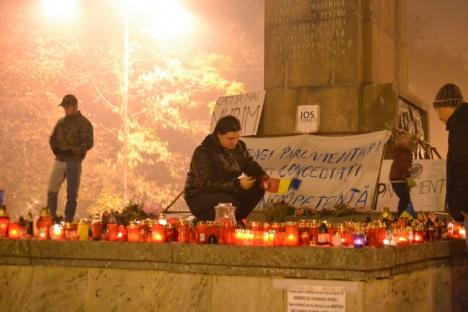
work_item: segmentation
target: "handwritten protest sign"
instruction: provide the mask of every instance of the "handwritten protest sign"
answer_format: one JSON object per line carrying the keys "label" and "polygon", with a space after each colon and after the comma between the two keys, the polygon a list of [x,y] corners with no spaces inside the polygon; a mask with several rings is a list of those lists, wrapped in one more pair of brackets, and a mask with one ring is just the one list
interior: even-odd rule
{"label": "handwritten protest sign", "polygon": [[[446,187],[446,160],[413,160],[413,175],[416,185],[411,191],[411,198],[415,211],[439,211],[444,210]],[[389,207],[391,211],[396,211],[398,204],[398,198],[392,189],[388,177],[392,160],[385,160],[382,165],[379,189],[378,204],[377,206],[380,211],[385,207]]]}
{"label": "handwritten protest sign", "polygon": [[241,134],[243,136],[255,135],[257,132],[260,119],[262,113],[265,96],[265,91],[260,91],[256,92],[253,92],[231,96],[222,97],[217,100],[211,121],[211,131],[213,131],[219,119],[227,115],[232,115],[236,117],[240,120],[242,129]]}
{"label": "handwritten protest sign", "polygon": [[389,130],[367,134],[350,136],[331,137],[308,135],[302,135],[287,137],[263,138],[244,138],[250,153],[255,160],[259,162],[271,177],[282,179],[289,179],[296,178],[303,181],[298,189],[290,188],[286,194],[273,194],[267,192],[256,209],[263,209],[271,202],[283,201],[295,207],[309,207],[317,209],[330,209],[341,203],[345,203],[354,208],[370,209],[375,192],[384,147],[390,136]]}

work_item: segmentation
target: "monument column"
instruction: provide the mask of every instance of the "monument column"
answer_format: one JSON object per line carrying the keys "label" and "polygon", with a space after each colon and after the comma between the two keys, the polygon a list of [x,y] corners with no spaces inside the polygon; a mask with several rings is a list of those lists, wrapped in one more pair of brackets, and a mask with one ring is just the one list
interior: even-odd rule
{"label": "monument column", "polygon": [[319,104],[321,108],[321,119],[320,134],[350,134],[395,128],[398,116],[398,104],[401,94],[407,93],[407,61],[405,37],[405,24],[406,0],[267,0],[265,4],[265,88],[267,92],[259,134],[264,136],[293,134],[295,128],[296,106],[308,104]]}

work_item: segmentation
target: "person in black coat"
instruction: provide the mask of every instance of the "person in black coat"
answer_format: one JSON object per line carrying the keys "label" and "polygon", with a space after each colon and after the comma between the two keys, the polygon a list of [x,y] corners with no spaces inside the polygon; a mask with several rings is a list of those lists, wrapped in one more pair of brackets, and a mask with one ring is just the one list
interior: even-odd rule
{"label": "person in black coat", "polygon": [[458,86],[451,84],[445,84],[438,92],[434,101],[433,105],[439,116],[440,120],[444,122],[449,133],[448,138],[447,171],[447,181],[446,208],[455,220],[460,222],[465,220],[465,228],[468,228],[468,103],[464,102],[462,94]]}
{"label": "person in black coat", "polygon": [[232,203],[236,208],[236,220],[240,222],[247,217],[263,197],[268,184],[269,178],[262,168],[249,154],[245,143],[240,140],[241,125],[238,119],[230,115],[222,118],[218,121],[213,133],[207,136],[195,150],[192,157],[184,189],[184,196],[191,212],[200,221],[215,220],[215,212],[214,207],[220,203]]}

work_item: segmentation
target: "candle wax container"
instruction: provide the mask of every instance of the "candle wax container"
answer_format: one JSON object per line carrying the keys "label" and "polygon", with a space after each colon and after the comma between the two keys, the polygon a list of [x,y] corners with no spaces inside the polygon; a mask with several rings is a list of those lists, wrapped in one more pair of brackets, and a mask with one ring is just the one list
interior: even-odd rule
{"label": "candle wax container", "polygon": [[151,241],[155,243],[164,243],[166,240],[165,234],[165,230],[164,225],[158,223],[154,223],[151,228]]}
{"label": "candle wax container", "polygon": [[128,227],[127,228],[127,240],[130,242],[141,242],[140,227],[138,224],[134,223],[130,223]]}
{"label": "candle wax container", "polygon": [[10,219],[8,215],[7,216],[6,208],[0,206],[0,237],[6,237],[8,233],[8,226]]}
{"label": "candle wax container", "polygon": [[199,244],[203,244],[207,243],[208,239],[207,224],[204,222],[201,221],[197,223],[196,228],[196,238],[197,236],[196,242]]}
{"label": "candle wax container", "polygon": [[79,240],[83,241],[87,241],[89,238],[89,229],[90,227],[88,222],[84,220],[83,220],[79,222],[77,228],[77,233],[79,237]]}
{"label": "candle wax container", "polygon": [[107,225],[107,239],[110,241],[116,241],[117,239],[117,229],[118,225],[115,223],[110,223],[108,224]]}
{"label": "candle wax container", "polygon": [[365,235],[362,233],[355,233],[354,236],[354,247],[356,248],[360,248],[364,247],[365,243]]}
{"label": "candle wax container", "polygon": [[342,237],[338,231],[332,236],[331,240],[331,244],[336,247],[338,247],[342,246]]}
{"label": "candle wax container", "polygon": [[119,241],[127,241],[127,230],[125,226],[126,225],[119,225],[116,230],[116,240]]}
{"label": "candle wax container", "polygon": [[461,227],[460,227],[459,231],[459,235],[460,239],[466,239],[466,232],[465,228]]}
{"label": "candle wax container", "polygon": [[76,223],[66,222],[64,228],[65,239],[68,240],[78,240],[79,238],[77,231],[77,225]]}
{"label": "candle wax container", "polygon": [[320,226],[317,240],[317,244],[320,245],[329,245],[331,240],[330,235],[330,234],[328,231],[328,227],[326,223],[324,221]]}
{"label": "candle wax container", "polygon": [[13,239],[20,239],[24,237],[24,235],[25,229],[19,223],[15,222],[11,222],[8,226],[8,238]]}
{"label": "candle wax container", "polygon": [[91,226],[92,240],[101,240],[102,236],[102,230],[103,226],[102,225],[102,221],[98,220],[96,220],[92,222]]}
{"label": "candle wax container", "polygon": [[9,217],[0,217],[0,237],[6,237],[8,233]]}
{"label": "candle wax container", "polygon": [[178,237],[177,241],[180,243],[189,243],[190,241],[190,226],[188,222],[182,221],[181,221],[179,225]]}
{"label": "candle wax container", "polygon": [[52,225],[49,232],[50,238],[53,240],[64,240],[65,238],[65,233],[62,225],[57,223]]}
{"label": "candle wax container", "polygon": [[298,246],[299,244],[299,233],[298,226],[296,223],[292,222],[288,222],[286,223],[285,232],[285,243],[283,243],[287,246]]}

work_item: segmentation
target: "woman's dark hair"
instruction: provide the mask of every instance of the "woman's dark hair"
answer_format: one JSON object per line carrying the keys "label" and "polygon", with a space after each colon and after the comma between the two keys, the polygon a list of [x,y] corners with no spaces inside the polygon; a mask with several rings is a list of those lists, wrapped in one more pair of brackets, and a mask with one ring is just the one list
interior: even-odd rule
{"label": "woman's dark hair", "polygon": [[218,121],[215,128],[213,133],[216,134],[220,134],[222,135],[227,133],[228,132],[236,132],[241,130],[241,125],[239,120],[235,117],[231,115],[227,115],[218,120]]}

